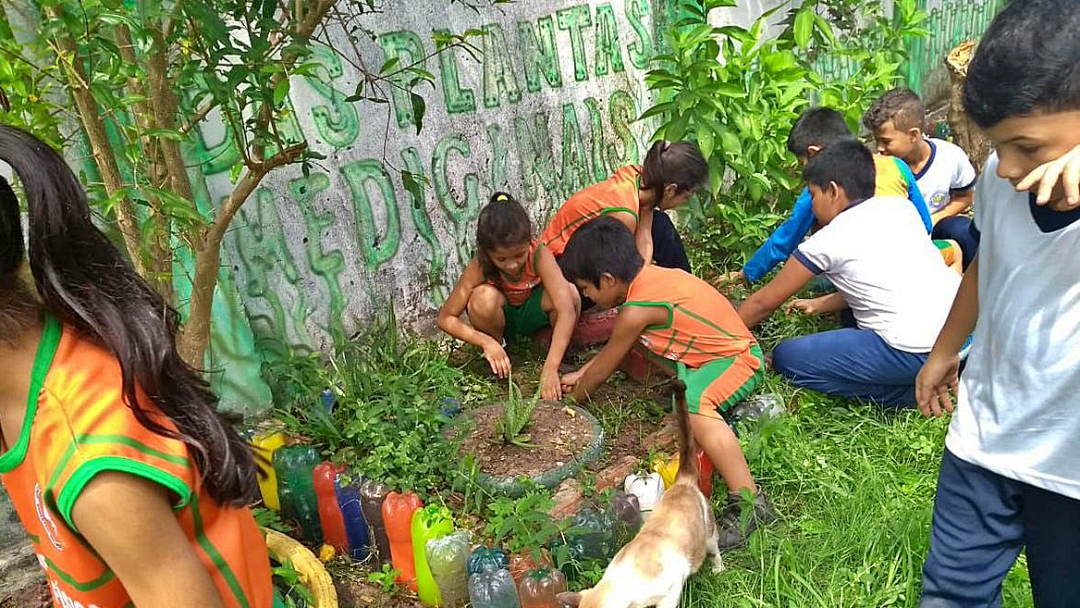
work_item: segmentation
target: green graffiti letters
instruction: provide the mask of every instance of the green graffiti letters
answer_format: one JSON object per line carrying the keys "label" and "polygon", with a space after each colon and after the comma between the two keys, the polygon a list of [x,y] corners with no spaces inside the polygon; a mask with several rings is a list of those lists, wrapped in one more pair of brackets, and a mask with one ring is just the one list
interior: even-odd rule
{"label": "green graffiti letters", "polygon": [[[445,106],[449,114],[471,113],[476,110],[475,96],[472,90],[461,86],[457,55],[455,53],[457,49],[448,49],[439,53],[439,58],[441,81]],[[449,35],[451,30],[441,29],[434,32],[444,35]]]}
{"label": "green graffiti letters", "polygon": [[[353,105],[345,100],[347,96],[325,83],[321,77],[305,76],[305,80],[312,89],[325,100],[329,101],[330,105],[317,105],[312,108],[313,120],[322,140],[336,148],[344,148],[353,143],[359,135],[359,122],[357,112]],[[315,45],[313,56],[325,70],[325,77],[332,79],[340,79],[343,74],[340,58],[333,50],[321,45]]]}
{"label": "green graffiti letters", "polygon": [[334,337],[344,337],[343,317],[346,303],[338,278],[345,269],[344,256],[339,249],[323,250],[323,231],[337,224],[337,218],[333,213],[316,211],[313,201],[330,187],[329,175],[319,172],[313,172],[306,178],[295,179],[289,182],[289,190],[303,217],[306,236],[304,242],[310,268],[312,272],[322,278],[327,287],[330,301],[329,326]]}
{"label": "green graffiti letters", "polygon": [[603,155],[604,134],[602,120],[602,113],[600,104],[596,99],[589,97],[583,100],[590,118],[590,146],[593,171],[592,181],[600,181],[606,178],[608,174]]}
{"label": "green graffiti letters", "polygon": [[[379,160],[373,159],[362,159],[342,166],[340,170],[350,189],[352,196],[357,233],[365,264],[369,270],[374,271],[394,257],[398,251],[401,233],[398,206],[394,187],[389,175]],[[374,182],[381,197],[385,211],[385,232],[380,236],[371,198],[368,191],[368,182]]]}
{"label": "green graffiti letters", "polygon": [[471,172],[464,175],[464,204],[460,204],[453,195],[448,168],[448,159],[451,152],[456,152],[466,159],[471,158],[472,152],[468,141],[462,134],[452,133],[440,140],[436,146],[432,162],[432,176],[437,200],[454,227],[454,240],[459,262],[464,266],[472,257],[471,239],[473,232],[473,224],[480,210],[479,177]]}
{"label": "green graffiti letters", "polygon": [[590,178],[590,160],[586,151],[574,103],[565,103],[563,107],[562,136],[562,166],[561,170],[562,182],[562,198],[566,198],[584,186],[592,182]]}
{"label": "green graffiti letters", "polygon": [[521,93],[517,80],[511,54],[502,27],[498,24],[493,23],[484,26],[485,33],[483,47],[483,94],[485,107],[490,108],[499,107],[501,98],[504,94],[510,103],[518,103],[521,99]]}
{"label": "green graffiti letters", "polygon": [[[416,33],[406,30],[402,30],[378,35],[378,43],[384,52],[384,61],[396,56],[399,60],[398,67],[416,64],[416,68],[427,69],[427,63],[425,59],[425,53],[422,41]],[[409,92],[409,83],[404,73],[393,78],[395,84],[392,88],[392,99],[399,128],[405,128],[412,125],[414,118]]]}
{"label": "green graffiti letters", "polygon": [[637,35],[638,40],[628,45],[627,49],[632,65],[638,69],[646,69],[654,51],[649,29],[644,23],[644,19],[650,15],[650,0],[626,0],[625,7],[626,16],[632,28]]}
{"label": "green graffiti letters", "polygon": [[492,191],[509,191],[510,187],[507,168],[508,154],[502,135],[502,129],[500,125],[493,123],[488,125],[486,129],[491,153],[491,161],[490,182]]}
{"label": "green graffiti letters", "polygon": [[575,80],[580,81],[588,80],[588,72],[586,55],[582,31],[586,27],[592,26],[590,8],[588,4],[582,4],[557,11],[557,21],[559,29],[570,31],[572,52],[575,69]]}
{"label": "green graffiti letters", "polygon": [[612,92],[609,102],[609,108],[612,128],[622,143],[623,151],[620,155],[615,144],[607,147],[607,162],[612,171],[627,164],[638,164],[640,160],[639,145],[630,127],[635,122],[638,115],[637,105],[628,92],[617,90]]}
{"label": "green graffiti letters", "polygon": [[551,89],[559,89],[562,85],[562,79],[552,17],[547,16],[537,19],[535,29],[530,21],[524,20],[517,22],[518,44],[524,68],[527,91],[536,92],[541,88],[541,74]]}
{"label": "green graffiti letters", "polygon": [[540,194],[539,188],[556,197],[559,195],[558,178],[555,173],[551,140],[548,127],[548,113],[538,112],[533,115],[533,129],[529,128],[529,122],[523,117],[514,117],[514,127],[524,199],[529,202],[535,202]]}
{"label": "green graffiti letters", "polygon": [[[431,288],[430,294],[432,302],[435,306],[441,306],[447,295],[447,290],[443,277],[445,266],[445,257],[442,246],[436,234],[428,214],[425,195],[427,188],[421,190],[422,196],[418,201],[411,193],[407,193],[410,199],[411,216],[418,235],[431,249],[426,277]],[[409,147],[401,151],[401,157],[407,171],[415,175],[418,180],[424,177],[424,169],[420,155],[415,147]]]}
{"label": "green graffiti letters", "polygon": [[282,271],[284,280],[295,289],[295,303],[291,312],[293,334],[296,339],[291,343],[312,344],[305,325],[307,310],[304,290],[299,287],[301,276],[297,265],[288,247],[280,217],[277,212],[278,198],[269,188],[261,187],[255,194],[253,219],[249,214],[249,210],[242,207],[239,212],[241,224],[234,232],[237,243],[236,250],[245,269],[245,292],[248,297],[265,300],[270,310],[270,315],[253,313],[249,307],[248,312],[253,331],[259,340],[280,341],[289,335],[284,304],[280,297],[282,290],[279,286],[271,284],[270,275],[276,270]]}
{"label": "green graffiti letters", "polygon": [[595,36],[595,65],[594,69],[597,76],[607,75],[610,71],[614,73],[619,73],[625,71],[622,56],[622,50],[619,42],[618,27],[614,11],[610,4],[602,4],[596,7]]}

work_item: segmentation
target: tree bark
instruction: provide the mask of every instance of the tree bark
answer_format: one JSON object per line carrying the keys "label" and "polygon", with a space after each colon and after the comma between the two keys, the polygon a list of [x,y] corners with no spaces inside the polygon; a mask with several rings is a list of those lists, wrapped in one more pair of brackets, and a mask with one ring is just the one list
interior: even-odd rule
{"label": "tree bark", "polygon": [[969,40],[961,43],[951,50],[945,61],[950,77],[950,95],[948,109],[948,121],[956,144],[966,152],[977,172],[981,171],[991,150],[991,143],[966,114],[963,105],[963,91],[968,65],[976,47],[976,42]]}
{"label": "tree bark", "polygon": [[[121,196],[124,186],[112,146],[108,139],[100,111],[88,87],[88,80],[73,40],[65,36],[55,41],[64,56],[59,58],[66,68],[66,75],[80,120],[90,142],[93,158],[98,168],[108,195],[118,199],[114,211],[121,234],[133,265],[140,275],[146,276],[146,270],[141,253],[138,224],[131,199],[125,194]],[[59,8],[50,7],[46,10],[51,18],[60,19]]]}

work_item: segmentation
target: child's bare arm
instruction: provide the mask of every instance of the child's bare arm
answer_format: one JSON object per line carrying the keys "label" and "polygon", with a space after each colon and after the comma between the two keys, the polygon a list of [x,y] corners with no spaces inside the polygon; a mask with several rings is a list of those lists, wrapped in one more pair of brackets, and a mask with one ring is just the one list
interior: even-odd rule
{"label": "child's bare arm", "polygon": [[838,312],[850,307],[840,292],[835,292],[812,299],[799,299],[793,300],[789,306],[789,309],[801,312],[810,315],[817,315]]}
{"label": "child's bare arm", "polygon": [[565,279],[553,255],[547,248],[542,247],[537,250],[538,260],[538,270],[542,284],[551,301],[556,314],[556,320],[552,333],[552,340],[541,375],[542,395],[544,399],[557,400],[562,398],[558,372],[560,365],[568,347],[577,321],[579,304],[576,304],[576,288]]}
{"label": "child's bare arm", "polygon": [[642,332],[650,325],[661,325],[668,321],[668,312],[664,307],[649,307],[626,307],[621,310],[616,320],[612,335],[605,347],[586,365],[570,396],[579,401],[588,400],[592,392],[610,377],[620,362],[633,346]]}
{"label": "child's bare arm", "polygon": [[179,608],[183,606],[222,608],[224,604],[210,575],[178,523],[168,491],[161,485],[127,473],[105,471],[96,475],[81,492],[72,509],[71,517],[81,534],[119,579],[135,604],[142,608]]}
{"label": "child's bare arm", "polygon": [[794,295],[815,276],[811,270],[793,256],[784,265],[775,278],[766,285],[752,294],[738,309],[738,314],[748,328],[753,328],[762,321],[767,318],[787,300]]}
{"label": "child's bare arm", "polygon": [[474,289],[484,282],[483,272],[477,259],[473,259],[465,269],[438,313],[437,324],[440,329],[449,335],[465,342],[483,349],[492,345],[501,346],[494,338],[475,329],[460,319],[461,315],[465,313],[469,299]]}
{"label": "child's bare arm", "polygon": [[[1063,198],[1066,206],[1070,209],[1080,205],[1080,146],[1076,146],[1058,159],[1039,166],[1023,179],[1015,188],[1019,191],[1028,191],[1036,187],[1038,204],[1044,204],[1058,197]],[[1060,211],[1068,209],[1057,209]]]}
{"label": "child's bare arm", "polygon": [[943,411],[952,412],[953,407],[949,392],[955,393],[958,387],[959,352],[975,328],[978,315],[978,255],[964,274],[946,322],[942,328],[931,352],[916,379],[916,397],[918,405],[924,415],[940,416]]}
{"label": "child's bare arm", "polygon": [[638,250],[646,266],[651,264],[654,250],[654,246],[652,236],[652,229],[654,213],[653,207],[649,206],[643,206],[639,211],[639,220],[635,232],[635,239]]}

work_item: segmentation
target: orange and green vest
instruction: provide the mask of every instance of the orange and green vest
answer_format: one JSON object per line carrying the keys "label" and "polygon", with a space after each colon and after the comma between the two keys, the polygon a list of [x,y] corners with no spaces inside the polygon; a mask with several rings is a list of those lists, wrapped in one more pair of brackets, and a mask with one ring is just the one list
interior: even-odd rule
{"label": "orange and green vest", "polygon": [[538,270],[538,253],[543,244],[534,240],[530,245],[530,249],[524,265],[521,278],[513,282],[508,281],[500,272],[497,279],[490,279],[488,282],[496,287],[504,295],[511,306],[520,306],[528,300],[536,286],[541,284],[541,279]]}
{"label": "orange and green vest", "polygon": [[623,212],[631,214],[636,222],[639,215],[639,190],[638,181],[642,170],[639,166],[632,165],[621,168],[606,180],[587,187],[575,193],[560,207],[541,234],[540,241],[557,257],[561,257],[573,233],[585,222],[608,213]]}
{"label": "orange and green vest", "polygon": [[[30,538],[37,558],[45,572],[56,607],[123,608],[134,605],[122,584],[77,531],[71,517],[73,505],[89,481],[99,472],[114,471],[139,476],[166,487],[175,501],[174,511],[181,526],[211,576],[228,608],[270,608],[272,604],[271,569],[264,539],[248,508],[224,507],[214,502],[203,489],[186,444],[154,433],[142,426],[122,400],[121,370],[116,358],[49,316],[34,364],[26,416],[16,444],[0,456],[0,477]],[[175,425],[147,401],[142,404],[167,428],[176,429]]]}
{"label": "orange and green vest", "polygon": [[636,306],[659,307],[666,309],[669,318],[665,324],[647,327],[639,339],[643,346],[656,355],[673,362],[680,362],[693,369],[718,359],[744,356],[755,371],[762,363],[751,351],[757,342],[730,302],[707,282],[680,269],[672,269],[649,265],[643,268],[630,284],[626,301],[622,306]]}

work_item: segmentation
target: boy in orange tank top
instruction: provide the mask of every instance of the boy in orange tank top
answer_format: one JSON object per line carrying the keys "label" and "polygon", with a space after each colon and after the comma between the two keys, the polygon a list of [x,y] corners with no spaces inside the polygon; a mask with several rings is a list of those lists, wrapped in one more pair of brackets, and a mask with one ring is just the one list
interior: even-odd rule
{"label": "boy in orange tank top", "polygon": [[[775,518],[770,504],[755,483],[734,433],[722,416],[754,390],[765,376],[762,351],[727,299],[705,281],[681,270],[645,265],[636,248],[633,236],[616,219],[603,217],[587,222],[570,240],[562,260],[564,274],[601,308],[620,307],[611,338],[599,354],[582,368],[561,378],[565,389],[574,399],[585,400],[612,374],[623,357],[639,342],[686,383],[692,433],[724,480],[730,494],[727,506],[719,521],[721,549],[741,545],[757,525]],[[753,515],[743,527],[740,521],[743,492],[753,496]]]}

